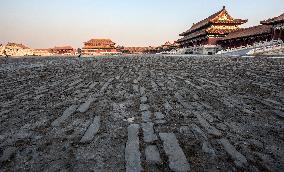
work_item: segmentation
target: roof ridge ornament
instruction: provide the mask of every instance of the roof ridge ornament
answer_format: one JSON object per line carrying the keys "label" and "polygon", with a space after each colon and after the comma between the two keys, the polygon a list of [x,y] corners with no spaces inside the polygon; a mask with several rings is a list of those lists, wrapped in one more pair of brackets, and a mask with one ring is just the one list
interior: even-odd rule
{"label": "roof ridge ornament", "polygon": [[223,7],[223,10],[227,9],[226,8],[225,4]]}

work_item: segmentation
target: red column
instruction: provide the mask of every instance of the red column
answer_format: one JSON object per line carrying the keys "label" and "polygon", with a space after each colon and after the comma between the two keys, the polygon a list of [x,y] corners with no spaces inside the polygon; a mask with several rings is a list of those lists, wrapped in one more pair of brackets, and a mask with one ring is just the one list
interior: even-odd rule
{"label": "red column", "polygon": [[272,40],[276,39],[275,38],[275,29],[272,29]]}
{"label": "red column", "polygon": [[280,38],[280,30],[275,30],[275,38],[276,40]]}

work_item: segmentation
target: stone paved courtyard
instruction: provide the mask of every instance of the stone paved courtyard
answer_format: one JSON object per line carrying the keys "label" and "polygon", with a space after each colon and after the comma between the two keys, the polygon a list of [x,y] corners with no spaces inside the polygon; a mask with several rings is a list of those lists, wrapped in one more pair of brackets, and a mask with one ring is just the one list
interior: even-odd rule
{"label": "stone paved courtyard", "polygon": [[62,58],[0,59],[0,171],[145,171],[284,171],[284,59],[205,57],[168,56],[126,56],[124,57],[109,57],[94,59]]}

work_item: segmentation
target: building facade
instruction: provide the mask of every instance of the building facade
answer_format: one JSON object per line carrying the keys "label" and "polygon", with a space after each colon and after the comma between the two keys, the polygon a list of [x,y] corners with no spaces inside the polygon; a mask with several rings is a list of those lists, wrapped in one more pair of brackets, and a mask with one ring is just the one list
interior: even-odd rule
{"label": "building facade", "polygon": [[76,51],[73,47],[69,46],[57,46],[55,47],[50,49],[49,52],[54,55],[65,55],[67,56],[76,55]]}
{"label": "building facade", "polygon": [[276,40],[278,39],[282,39],[280,40],[284,41],[284,13],[279,16],[271,19],[266,20],[262,21],[261,20],[261,24],[271,26],[272,28],[272,39]]}
{"label": "building facade", "polygon": [[232,48],[251,45],[251,47],[254,43],[261,42],[275,40],[280,40],[284,41],[284,13],[281,15],[268,20],[260,21],[261,25],[251,27],[247,28],[241,29],[237,31],[229,33],[226,37],[218,41],[218,45],[219,44],[224,48]]}
{"label": "building facade", "polygon": [[188,30],[180,34],[183,38],[177,40],[177,43],[183,48],[202,45],[216,45],[218,40],[219,40],[225,37],[230,33],[239,30],[240,28],[239,26],[247,22],[247,20],[237,19],[236,19],[229,15],[228,11],[226,10],[225,5],[221,10],[205,19],[197,23],[192,25],[192,27]]}
{"label": "building facade", "polygon": [[52,56],[53,55],[50,50],[51,49],[34,49],[33,51],[33,55],[36,56]]}
{"label": "building facade", "polygon": [[108,39],[92,39],[84,43],[84,46],[81,51],[82,55],[92,55],[90,56],[97,55],[109,54],[113,54],[117,53],[117,51],[115,47],[115,43],[112,40]]}
{"label": "building facade", "polygon": [[218,45],[219,44],[225,49],[230,48],[234,48],[243,46],[252,45],[257,42],[266,41],[270,41],[272,38],[271,31],[272,27],[268,25],[257,25],[259,26],[255,26],[238,30],[227,35],[228,36],[218,41]]}
{"label": "building facade", "polygon": [[31,49],[28,47],[22,44],[14,43],[8,43],[5,47],[3,51],[3,54],[10,56],[32,56],[33,54],[33,49]]}
{"label": "building facade", "polygon": [[5,56],[4,53],[5,45],[4,47],[1,43],[0,46],[0,56]]}
{"label": "building facade", "polygon": [[123,53],[130,54],[148,54],[148,53],[152,54],[157,52],[157,47],[154,47],[150,46],[148,47],[124,47],[122,50]]}

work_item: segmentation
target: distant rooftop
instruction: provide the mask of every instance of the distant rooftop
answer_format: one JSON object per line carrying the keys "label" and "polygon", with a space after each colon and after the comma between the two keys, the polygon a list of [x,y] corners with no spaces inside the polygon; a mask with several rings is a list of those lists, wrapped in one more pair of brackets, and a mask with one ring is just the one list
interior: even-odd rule
{"label": "distant rooftop", "polygon": [[116,44],[110,39],[96,39],[94,38],[86,42],[83,43],[85,43],[100,44]]}
{"label": "distant rooftop", "polygon": [[279,16],[269,19],[262,21],[261,20],[261,24],[267,24],[265,25],[270,24],[275,24],[279,23],[284,22],[284,13]]}
{"label": "distant rooftop", "polygon": [[66,46],[56,46],[53,48],[51,49],[58,50],[65,49],[66,51],[66,49],[70,50],[74,50],[72,49],[74,48],[68,45]]}
{"label": "distant rooftop", "polygon": [[265,34],[267,33],[267,34],[271,33],[271,26],[267,25],[257,25],[259,26],[255,26],[247,28],[241,29],[237,31],[229,33],[226,37],[221,40],[225,40],[237,38],[253,36]]}
{"label": "distant rooftop", "polygon": [[23,44],[15,43],[8,42],[6,46],[17,47],[19,47],[25,49],[29,49],[29,47],[27,47],[27,46]]}

